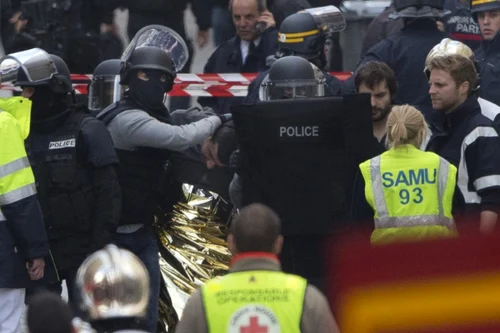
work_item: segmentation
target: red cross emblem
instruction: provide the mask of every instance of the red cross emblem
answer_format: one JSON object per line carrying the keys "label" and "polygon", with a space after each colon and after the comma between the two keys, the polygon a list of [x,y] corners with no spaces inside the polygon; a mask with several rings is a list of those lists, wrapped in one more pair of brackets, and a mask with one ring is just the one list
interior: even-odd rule
{"label": "red cross emblem", "polygon": [[257,316],[253,316],[249,318],[249,325],[247,326],[241,326],[240,331],[240,333],[268,333],[268,327],[266,326],[260,326],[258,322],[258,318]]}

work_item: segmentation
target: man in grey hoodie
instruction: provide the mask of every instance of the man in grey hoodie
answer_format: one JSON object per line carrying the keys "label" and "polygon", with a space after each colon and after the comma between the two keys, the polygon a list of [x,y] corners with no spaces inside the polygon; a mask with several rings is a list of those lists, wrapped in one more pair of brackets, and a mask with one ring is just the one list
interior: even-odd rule
{"label": "man in grey hoodie", "polygon": [[[158,303],[161,281],[159,264],[158,247],[152,225],[160,202],[166,195],[170,156],[172,151],[181,151],[198,144],[214,133],[221,123],[229,119],[230,115],[211,116],[187,125],[175,126],[170,124],[168,111],[164,103],[164,94],[172,89],[179,63],[171,54],[156,46],[130,46],[128,55],[123,57],[123,65],[120,75],[120,84],[129,86],[123,99],[103,110],[97,117],[105,123],[110,132],[120,161],[119,180],[122,192],[122,208],[120,222],[114,240],[115,244],[132,252],[142,260],[149,273],[151,290],[148,309],[148,324],[150,332],[155,332],[158,318]],[[150,35],[161,34],[161,26],[150,28]],[[176,39],[178,44],[182,44],[180,37],[167,32],[168,38]],[[148,35],[148,26],[138,33]]]}

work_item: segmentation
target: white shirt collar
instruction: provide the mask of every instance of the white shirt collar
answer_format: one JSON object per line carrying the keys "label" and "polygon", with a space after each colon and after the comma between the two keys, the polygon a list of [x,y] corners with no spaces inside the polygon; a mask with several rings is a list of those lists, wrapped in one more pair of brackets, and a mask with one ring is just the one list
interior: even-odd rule
{"label": "white shirt collar", "polygon": [[[242,63],[244,64],[248,55],[250,43],[251,42],[242,40],[240,42],[240,47],[242,58]],[[261,40],[261,37],[259,37],[253,41],[254,45],[257,47],[259,44]]]}

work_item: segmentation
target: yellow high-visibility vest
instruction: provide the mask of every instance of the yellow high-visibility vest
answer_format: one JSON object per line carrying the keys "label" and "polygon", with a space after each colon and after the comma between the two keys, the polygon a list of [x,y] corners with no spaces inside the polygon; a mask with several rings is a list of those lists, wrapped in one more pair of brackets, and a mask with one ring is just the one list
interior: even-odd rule
{"label": "yellow high-visibility vest", "polygon": [[372,243],[388,243],[400,240],[417,240],[425,238],[451,236],[456,234],[452,213],[452,203],[456,182],[457,168],[434,153],[421,151],[412,145],[406,145],[394,149],[394,148],[359,165],[365,182],[365,198],[374,211],[375,230],[371,238]]}
{"label": "yellow high-visibility vest", "polygon": [[[26,154],[24,142],[29,133],[31,112],[31,100],[20,97],[13,97],[6,99],[0,98],[0,202],[0,206],[8,205],[33,195],[36,194],[35,179]],[[0,221],[6,220],[0,208]]]}
{"label": "yellow high-visibility vest", "polygon": [[253,333],[274,332],[300,333],[300,326],[307,281],[301,277],[274,271],[247,271],[231,273],[219,279],[210,280],[201,288],[208,329],[209,333],[242,332]]}

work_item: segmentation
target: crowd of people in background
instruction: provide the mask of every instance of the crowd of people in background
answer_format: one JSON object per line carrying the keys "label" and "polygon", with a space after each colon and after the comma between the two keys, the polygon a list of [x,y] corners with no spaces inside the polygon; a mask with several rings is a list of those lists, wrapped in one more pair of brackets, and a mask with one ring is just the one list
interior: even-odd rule
{"label": "crowd of people in background", "polygon": [[[87,323],[97,332],[157,332],[161,275],[157,240],[153,226],[158,207],[184,181],[218,193],[234,208],[227,243],[234,259],[228,275],[208,282],[190,296],[176,332],[220,332],[235,329],[250,332],[264,322],[271,333],[279,321],[281,331],[338,333],[339,328],[324,294],[326,279],[322,246],[329,234],[348,226],[369,228],[372,245],[436,238],[458,237],[462,226],[473,223],[484,234],[494,231],[500,212],[500,92],[500,1],[494,0],[395,0],[368,26],[359,63],[348,80],[342,81],[328,72],[342,70],[340,34],[348,25],[340,10],[341,2],[305,0],[141,0],[84,0],[27,2],[10,0],[1,6],[2,42],[5,52],[22,64],[34,51],[46,73],[37,72],[43,78],[35,81],[29,67],[21,66],[13,83],[22,90],[21,96],[0,101],[0,179],[0,246],[0,316],[0,332],[20,333],[24,302],[29,303],[27,322],[30,333],[85,332]],[[337,165],[327,158],[306,177],[296,177],[275,191],[277,181],[303,173],[299,166],[308,164],[293,156],[279,164],[279,155],[265,157],[272,162],[259,169],[260,158],[241,137],[242,131],[255,135],[233,114],[236,107],[247,104],[265,111],[265,102],[274,101],[283,108],[298,100],[313,103],[307,111],[322,109],[321,97],[333,105],[347,105],[351,95],[359,105],[359,133],[349,133],[361,141]],[[194,47],[187,35],[183,14],[189,4],[196,18],[198,48],[208,45],[210,28],[217,47],[205,63],[204,73],[259,73],[248,87],[247,97],[200,97],[193,107],[189,98],[174,98],[167,108],[165,94],[172,90],[177,73],[190,73]],[[301,195],[310,198],[304,206],[313,207],[318,187],[325,189],[325,198],[335,200],[335,226],[324,222],[320,211],[304,224],[309,209],[290,204]],[[75,102],[70,73],[95,73],[88,90],[90,111]],[[128,9],[127,34],[132,44],[126,56],[112,15],[117,8]],[[151,29],[174,40],[177,49],[168,54],[160,46],[135,38]],[[311,135],[283,134],[304,140],[315,136],[324,141],[319,120],[311,113]],[[67,282],[69,303],[61,302],[62,281]],[[283,117],[278,106],[267,120]],[[329,178],[326,164],[340,168]],[[108,76],[112,78],[110,87],[103,84]]]}

